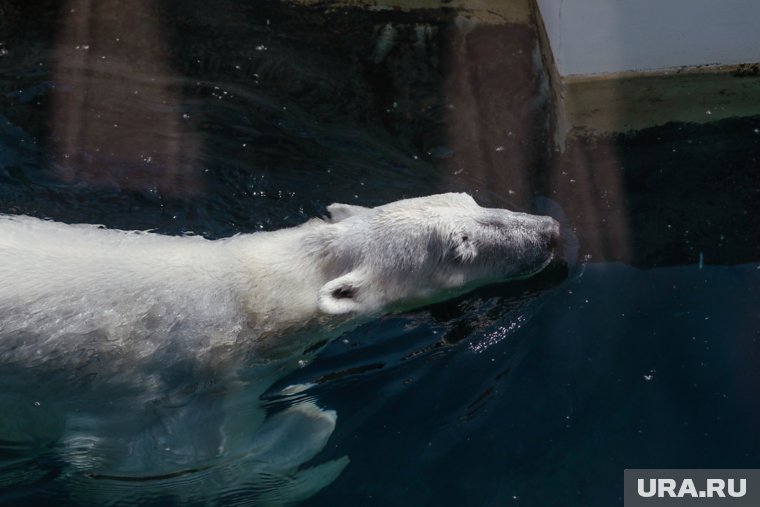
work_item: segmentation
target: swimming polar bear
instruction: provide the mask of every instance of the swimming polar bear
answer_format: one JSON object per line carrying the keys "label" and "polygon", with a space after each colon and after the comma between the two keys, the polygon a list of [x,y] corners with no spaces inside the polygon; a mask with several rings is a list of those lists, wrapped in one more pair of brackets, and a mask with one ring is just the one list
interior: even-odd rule
{"label": "swimming polar bear", "polygon": [[[483,284],[529,276],[543,269],[552,259],[559,235],[559,225],[551,218],[480,207],[469,195],[451,193],[403,200],[372,208],[341,204],[329,205],[329,219],[313,219],[300,226],[273,232],[261,232],[212,241],[196,236],[173,237],[145,232],[127,232],[86,225],[68,225],[26,217],[0,215],[0,363],[15,359],[35,364],[46,361],[53,348],[56,361],[74,362],[89,359],[80,353],[83,342],[102,358],[117,350],[118,360],[141,364],[163,355],[170,344],[174,351],[185,348],[200,363],[220,365],[246,354],[263,358],[292,356],[357,322],[385,312],[402,310],[451,297]],[[14,337],[25,335],[24,343],[15,343]],[[16,346],[10,351],[6,345],[11,340]]]}
{"label": "swimming polar bear", "polygon": [[[255,405],[260,394],[304,360],[304,354],[349,328],[378,315],[412,308],[458,295],[483,284],[528,277],[542,270],[553,258],[560,230],[554,219],[479,206],[469,195],[451,193],[403,200],[372,208],[343,204],[330,204],[328,218],[311,220],[297,227],[212,240],[194,236],[173,237],[147,232],[126,232],[89,225],[68,225],[28,217],[0,216],[0,377],[18,387],[18,400],[42,396],[25,391],[30,383],[17,380],[16,372],[44,372],[49,383],[86,385],[124,408],[114,419],[112,412],[97,415],[66,412],[56,433],[67,463],[93,477],[173,476],[177,470],[196,469],[198,461],[217,460],[229,450],[245,454],[270,483],[274,475],[289,481],[289,498],[308,496],[338,475],[347,462],[338,460],[305,470],[297,468],[323,448],[335,425],[336,414],[307,401],[265,419],[265,410]],[[206,379],[226,396],[219,404],[220,418],[198,400],[198,385],[187,395],[187,378]],[[22,421],[16,427],[0,426],[0,440],[12,441],[31,426]],[[133,426],[131,434],[116,442],[113,438],[127,426]],[[287,427],[302,428],[295,439],[281,433]],[[247,385],[245,391],[220,387],[235,382]],[[14,389],[6,389],[12,406]],[[129,387],[115,394],[116,385]]]}

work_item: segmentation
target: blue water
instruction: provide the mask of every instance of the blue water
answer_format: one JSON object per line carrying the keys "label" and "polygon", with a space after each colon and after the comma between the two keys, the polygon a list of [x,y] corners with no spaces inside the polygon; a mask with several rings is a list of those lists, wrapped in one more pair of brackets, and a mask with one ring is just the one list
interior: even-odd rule
{"label": "blue water", "polygon": [[[475,311],[466,316],[470,329],[455,346],[435,348],[416,357],[399,353],[380,368],[325,387],[319,397],[346,416],[334,434],[336,452],[350,455],[353,462],[340,479],[309,505],[351,504],[471,505],[622,505],[622,469],[650,467],[753,467],[760,456],[760,439],[754,431],[760,412],[756,402],[760,385],[759,267],[755,265],[703,268],[692,266],[642,271],[615,263],[589,265],[581,275],[541,294],[530,312],[533,316],[502,338],[500,333],[514,322],[515,315],[508,312],[493,320]],[[456,318],[440,328],[429,318],[404,333],[404,346],[420,334],[430,336],[437,328],[442,338],[458,334]],[[307,371],[356,354],[340,341],[327,348],[324,358]],[[402,339],[398,330],[392,338],[364,346],[366,365],[377,361],[383,350]],[[367,340],[367,335],[398,323],[391,318],[352,334],[349,342]],[[460,306],[476,309],[489,302],[475,297]]]}
{"label": "blue water", "polygon": [[[249,505],[293,496],[306,472],[349,461],[332,482],[302,501],[304,505],[601,506],[621,505],[624,468],[755,468],[760,458],[760,404],[760,265],[753,256],[758,231],[731,231],[734,222],[685,210],[672,222],[652,225],[632,211],[632,228],[613,231],[610,242],[629,236],[638,264],[636,268],[583,242],[596,234],[575,214],[561,211],[599,205],[590,188],[557,202],[551,188],[520,196],[444,165],[458,156],[447,145],[440,104],[388,122],[371,104],[386,84],[367,91],[362,83],[375,81],[376,46],[358,44],[345,55],[346,63],[362,58],[368,73],[351,85],[351,66],[328,66],[344,57],[321,32],[313,48],[291,33],[301,26],[267,2],[243,23],[234,9],[220,12],[225,24],[199,23],[199,36],[174,31],[145,52],[134,51],[153,20],[185,20],[203,6],[167,3],[158,15],[143,5],[138,29],[108,27],[116,17],[99,13],[106,28],[83,33],[80,24],[46,4],[9,32],[0,61],[0,212],[175,234],[190,232],[212,238],[297,225],[335,201],[373,205],[405,197],[455,190],[469,191],[484,205],[514,207],[518,200],[563,218],[567,247],[564,260],[533,280],[485,288],[456,300],[371,322],[326,345],[314,359],[268,388],[249,382],[223,387],[173,364],[171,390],[152,395],[116,387],[107,379],[64,370],[39,375],[0,364],[0,505]],[[305,402],[336,413],[337,423],[325,446],[312,455],[295,445],[316,430],[283,414]],[[653,150],[672,151],[649,132],[617,154],[626,164],[650,165]],[[708,131],[716,143],[700,146],[699,159],[727,159],[734,132]],[[754,200],[753,188],[745,187],[733,195],[706,192],[705,206],[729,209]],[[689,233],[706,223],[729,236],[739,234],[750,247],[740,250],[711,236],[690,241]],[[659,206],[690,210],[695,200],[657,185],[663,195],[646,194]],[[229,420],[238,423],[235,446],[220,456],[213,453]],[[295,469],[273,469],[265,456],[288,454],[291,445],[301,461]],[[410,94],[441,94],[422,70]],[[264,410],[271,424],[255,435],[244,431]],[[670,162],[668,171],[696,176],[695,169]],[[127,461],[130,474],[112,474],[113,464]],[[184,442],[190,451],[171,450],[163,441]],[[369,15],[354,10],[349,17],[361,26]],[[647,172],[634,170],[634,183],[646,184]],[[432,60],[430,54],[415,54],[411,64]],[[292,385],[311,385],[302,392],[282,392]],[[669,255],[684,242],[688,255]],[[213,51],[204,49],[205,38],[216,41]],[[76,16],[87,3],[73,2]],[[676,134],[673,125],[656,135]],[[310,23],[322,15],[309,10]],[[300,56],[319,54],[323,62]]]}

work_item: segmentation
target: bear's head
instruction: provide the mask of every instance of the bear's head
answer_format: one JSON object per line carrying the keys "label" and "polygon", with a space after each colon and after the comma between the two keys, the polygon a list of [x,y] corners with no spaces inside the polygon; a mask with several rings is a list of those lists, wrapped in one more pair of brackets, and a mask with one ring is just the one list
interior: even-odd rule
{"label": "bear's head", "polygon": [[485,284],[528,277],[542,270],[552,259],[559,240],[559,225],[553,218],[481,207],[469,195],[462,193],[450,193],[402,200],[372,208],[335,203],[329,206],[329,232],[321,250],[328,282],[320,289],[318,297],[319,310],[327,314],[370,314],[410,308],[449,298]]}

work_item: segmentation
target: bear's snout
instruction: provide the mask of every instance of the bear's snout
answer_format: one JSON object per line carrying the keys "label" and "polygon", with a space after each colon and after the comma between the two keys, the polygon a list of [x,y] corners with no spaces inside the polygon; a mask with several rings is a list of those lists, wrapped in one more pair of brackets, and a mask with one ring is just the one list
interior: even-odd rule
{"label": "bear's snout", "polygon": [[560,243],[560,225],[555,219],[547,217],[543,223],[541,232],[546,248],[552,251],[556,251],[559,247]]}

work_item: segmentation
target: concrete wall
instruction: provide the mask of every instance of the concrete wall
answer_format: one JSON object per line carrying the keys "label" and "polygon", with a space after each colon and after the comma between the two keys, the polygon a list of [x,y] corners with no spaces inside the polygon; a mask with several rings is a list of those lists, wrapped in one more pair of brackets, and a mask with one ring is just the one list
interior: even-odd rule
{"label": "concrete wall", "polygon": [[562,76],[646,70],[698,65],[760,62],[760,2],[756,0],[537,0],[559,72]]}

